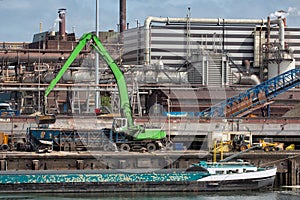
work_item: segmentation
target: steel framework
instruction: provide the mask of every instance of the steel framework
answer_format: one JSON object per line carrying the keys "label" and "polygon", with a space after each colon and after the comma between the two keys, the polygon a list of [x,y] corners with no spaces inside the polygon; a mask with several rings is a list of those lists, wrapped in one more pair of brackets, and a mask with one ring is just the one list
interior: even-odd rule
{"label": "steel framework", "polygon": [[198,114],[199,117],[206,117],[210,118],[215,117],[229,117],[227,118],[236,117],[241,117],[252,112],[257,109],[268,105],[272,103],[272,99],[278,95],[285,92],[290,89],[300,84],[300,69],[292,69],[275,77],[268,80],[237,95],[227,99],[203,111]]}

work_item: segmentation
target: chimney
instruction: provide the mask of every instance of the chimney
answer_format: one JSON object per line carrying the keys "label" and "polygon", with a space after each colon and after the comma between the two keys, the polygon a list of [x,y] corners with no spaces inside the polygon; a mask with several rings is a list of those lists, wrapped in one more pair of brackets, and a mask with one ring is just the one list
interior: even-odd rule
{"label": "chimney", "polygon": [[120,30],[121,34],[125,29],[126,31],[126,0],[120,0]]}
{"label": "chimney", "polygon": [[284,27],[287,27],[287,23],[286,18],[283,19],[284,25]]}
{"label": "chimney", "polygon": [[58,11],[60,21],[59,22],[59,39],[60,37],[63,41],[65,39],[66,35],[66,21],[65,16],[66,18],[65,14],[66,16],[66,9],[62,8]]}

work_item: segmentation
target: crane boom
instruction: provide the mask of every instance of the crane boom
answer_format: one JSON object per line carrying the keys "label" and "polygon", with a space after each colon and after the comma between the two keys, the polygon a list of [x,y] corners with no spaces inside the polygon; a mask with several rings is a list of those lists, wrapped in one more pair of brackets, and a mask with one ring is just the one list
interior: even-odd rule
{"label": "crane boom", "polygon": [[80,38],[79,42],[73,51],[70,55],[66,62],[58,73],[56,77],[51,82],[45,92],[45,97],[47,97],[66,71],[76,58],[87,43],[91,41],[92,43],[93,48],[100,54],[107,64],[111,70],[117,82],[118,90],[120,98],[121,116],[126,118],[129,127],[134,127],[132,116],[131,108],[130,106],[126,82],[122,72],[119,68],[118,66],[110,55],[100,41],[97,36],[91,33],[86,33]]}
{"label": "crane boom", "polygon": [[[95,49],[98,54],[100,54],[109,67],[112,72],[117,83],[120,101],[120,106],[121,118],[115,118],[113,122],[112,127],[108,134],[106,129],[101,130],[105,135],[109,137],[108,147],[113,142],[113,149],[118,148],[123,151],[147,149],[149,152],[152,151],[163,148],[166,144],[166,132],[160,128],[153,128],[147,129],[142,126],[134,124],[128,93],[126,81],[124,76],[118,65],[115,62],[103,45],[97,36],[92,33],[85,33],[80,39],[77,45],[74,49],[65,63],[60,70],[57,75],[51,82],[48,87],[45,91],[45,100],[50,93],[62,77],[72,63],[87,44]],[[44,123],[54,119],[52,116],[46,115],[38,118],[40,122]],[[110,149],[111,147],[107,148]]]}
{"label": "crane boom", "polygon": [[67,60],[61,69],[58,73],[56,77],[52,80],[48,87],[45,91],[45,96],[46,98],[49,94],[51,92],[58,82],[62,77],[65,72],[66,72],[69,67],[73,62],[81,51],[85,46],[87,42],[91,39],[91,35],[85,35],[87,34],[83,35],[79,41],[79,42],[72,52]]}
{"label": "crane boom", "polygon": [[121,116],[126,118],[129,127],[133,127],[134,125],[133,121],[132,116],[131,108],[129,99],[128,94],[127,86],[125,78],[122,72],[118,66],[110,55],[100,41],[97,36],[93,35],[93,41],[94,41],[96,45],[93,45],[94,49],[100,54],[110,68],[117,82],[118,89],[120,100]]}

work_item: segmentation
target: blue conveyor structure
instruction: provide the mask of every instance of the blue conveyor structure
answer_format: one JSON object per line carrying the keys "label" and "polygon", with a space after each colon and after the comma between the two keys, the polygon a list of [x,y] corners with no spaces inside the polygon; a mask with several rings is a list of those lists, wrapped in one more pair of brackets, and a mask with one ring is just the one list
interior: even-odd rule
{"label": "blue conveyor structure", "polygon": [[227,99],[201,112],[200,112],[198,116],[203,117],[211,118],[216,117],[225,117],[229,118],[234,117],[241,117],[252,112],[252,111],[270,104],[272,103],[272,99],[278,95],[300,84],[300,69],[293,69],[288,71],[266,81],[258,85],[247,90],[242,92],[235,96]]}

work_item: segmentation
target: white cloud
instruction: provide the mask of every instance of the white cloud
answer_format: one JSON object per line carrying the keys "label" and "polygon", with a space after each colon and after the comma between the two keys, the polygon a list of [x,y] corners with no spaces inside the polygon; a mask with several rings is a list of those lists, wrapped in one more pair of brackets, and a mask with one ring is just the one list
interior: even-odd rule
{"label": "white cloud", "polygon": [[289,7],[288,10],[289,15],[298,16],[300,16],[300,12],[298,8],[294,7]]}

